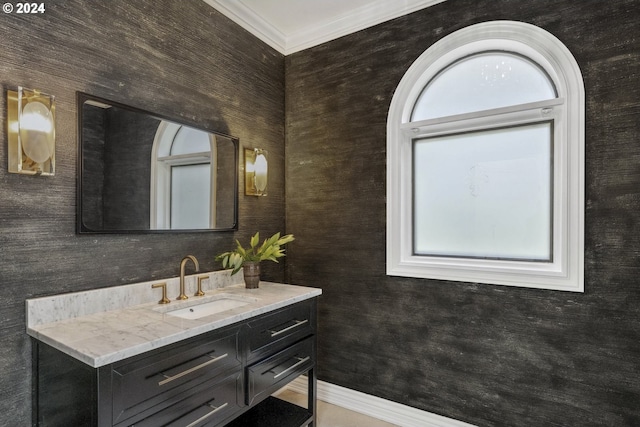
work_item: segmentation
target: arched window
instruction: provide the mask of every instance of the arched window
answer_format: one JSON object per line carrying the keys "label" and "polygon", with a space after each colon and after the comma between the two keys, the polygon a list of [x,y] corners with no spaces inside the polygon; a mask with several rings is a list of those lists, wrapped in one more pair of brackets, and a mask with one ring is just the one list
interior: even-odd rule
{"label": "arched window", "polygon": [[214,182],[216,166],[215,136],[200,130],[163,121],[157,131],[153,146],[151,164],[152,182],[151,195],[151,229],[206,229],[215,227],[215,195],[211,191],[217,187]]}
{"label": "arched window", "polygon": [[430,47],[409,69],[398,86],[390,107],[387,131],[387,273],[393,275],[577,291],[583,291],[584,143],[584,90],[579,67],[566,47],[552,35],[533,25],[517,22],[498,21],[479,24],[457,31]]}

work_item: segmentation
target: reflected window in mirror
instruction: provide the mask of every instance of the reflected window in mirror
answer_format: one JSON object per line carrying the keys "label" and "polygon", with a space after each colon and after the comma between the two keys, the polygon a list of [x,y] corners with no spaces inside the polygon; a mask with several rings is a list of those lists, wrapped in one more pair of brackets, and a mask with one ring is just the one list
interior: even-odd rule
{"label": "reflected window in mirror", "polygon": [[217,185],[214,171],[217,163],[216,148],[216,137],[203,131],[163,121],[158,128],[153,147],[151,165],[152,177],[150,226],[157,229],[167,229],[214,228],[216,221],[215,215],[214,194]]}

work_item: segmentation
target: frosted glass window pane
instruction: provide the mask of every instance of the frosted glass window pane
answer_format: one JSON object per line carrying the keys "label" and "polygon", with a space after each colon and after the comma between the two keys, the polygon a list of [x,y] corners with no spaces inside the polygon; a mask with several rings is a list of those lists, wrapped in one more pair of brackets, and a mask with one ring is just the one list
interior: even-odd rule
{"label": "frosted glass window pane", "polygon": [[199,165],[176,166],[172,167],[171,180],[171,229],[188,229],[209,228],[210,194],[210,164],[197,164]]}
{"label": "frosted glass window pane", "polygon": [[414,107],[411,120],[416,121],[510,106],[556,98],[556,91],[551,81],[541,68],[529,60],[515,54],[489,52],[475,55],[459,60],[436,75],[427,85],[418,99]]}
{"label": "frosted glass window pane", "polygon": [[192,153],[207,152],[211,151],[211,146],[209,136],[206,132],[192,128],[183,126],[179,129],[174,138],[170,153],[171,155],[175,155]]}
{"label": "frosted glass window pane", "polygon": [[546,122],[532,125],[441,137],[414,140],[414,254],[421,255],[551,261],[552,209],[552,159],[551,124]]}

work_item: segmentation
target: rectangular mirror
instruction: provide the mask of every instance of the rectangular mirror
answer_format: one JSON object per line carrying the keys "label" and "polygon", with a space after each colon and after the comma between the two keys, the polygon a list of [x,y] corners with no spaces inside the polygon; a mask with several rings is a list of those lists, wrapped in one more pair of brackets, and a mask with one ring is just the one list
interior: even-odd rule
{"label": "rectangular mirror", "polygon": [[231,230],[237,228],[238,139],[224,134],[200,129],[145,111],[82,93],[78,93],[79,130],[77,227],[78,233],[134,233],[219,230]]}

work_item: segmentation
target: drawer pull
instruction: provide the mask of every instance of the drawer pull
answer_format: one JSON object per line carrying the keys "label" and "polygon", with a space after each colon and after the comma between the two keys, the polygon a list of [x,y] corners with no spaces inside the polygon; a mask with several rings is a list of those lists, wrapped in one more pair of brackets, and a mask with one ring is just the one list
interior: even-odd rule
{"label": "drawer pull", "polygon": [[277,331],[269,330],[270,333],[271,331],[271,336],[272,338],[277,336],[290,330],[309,322],[308,318],[304,320],[295,320],[295,324],[281,330]]}
{"label": "drawer pull", "polygon": [[[213,358],[210,360],[195,366],[191,368],[172,376],[168,376],[164,374],[162,374],[166,379],[159,381],[158,385],[161,386],[170,382],[174,380],[178,379],[195,371],[207,366],[220,360],[228,356],[228,353],[223,354],[223,355]],[[211,354],[207,356],[212,357]]]}
{"label": "drawer pull", "polygon": [[304,358],[297,358],[299,361],[295,363],[295,364],[284,370],[278,374],[277,374],[272,378],[276,379],[292,370],[310,360],[310,356],[308,356]]}
{"label": "drawer pull", "polygon": [[228,403],[224,403],[224,404],[218,407],[215,407],[208,403],[205,405],[208,406],[212,408],[213,410],[194,421],[186,426],[187,427],[192,427],[198,424],[202,421],[213,415],[224,408],[228,405]]}

